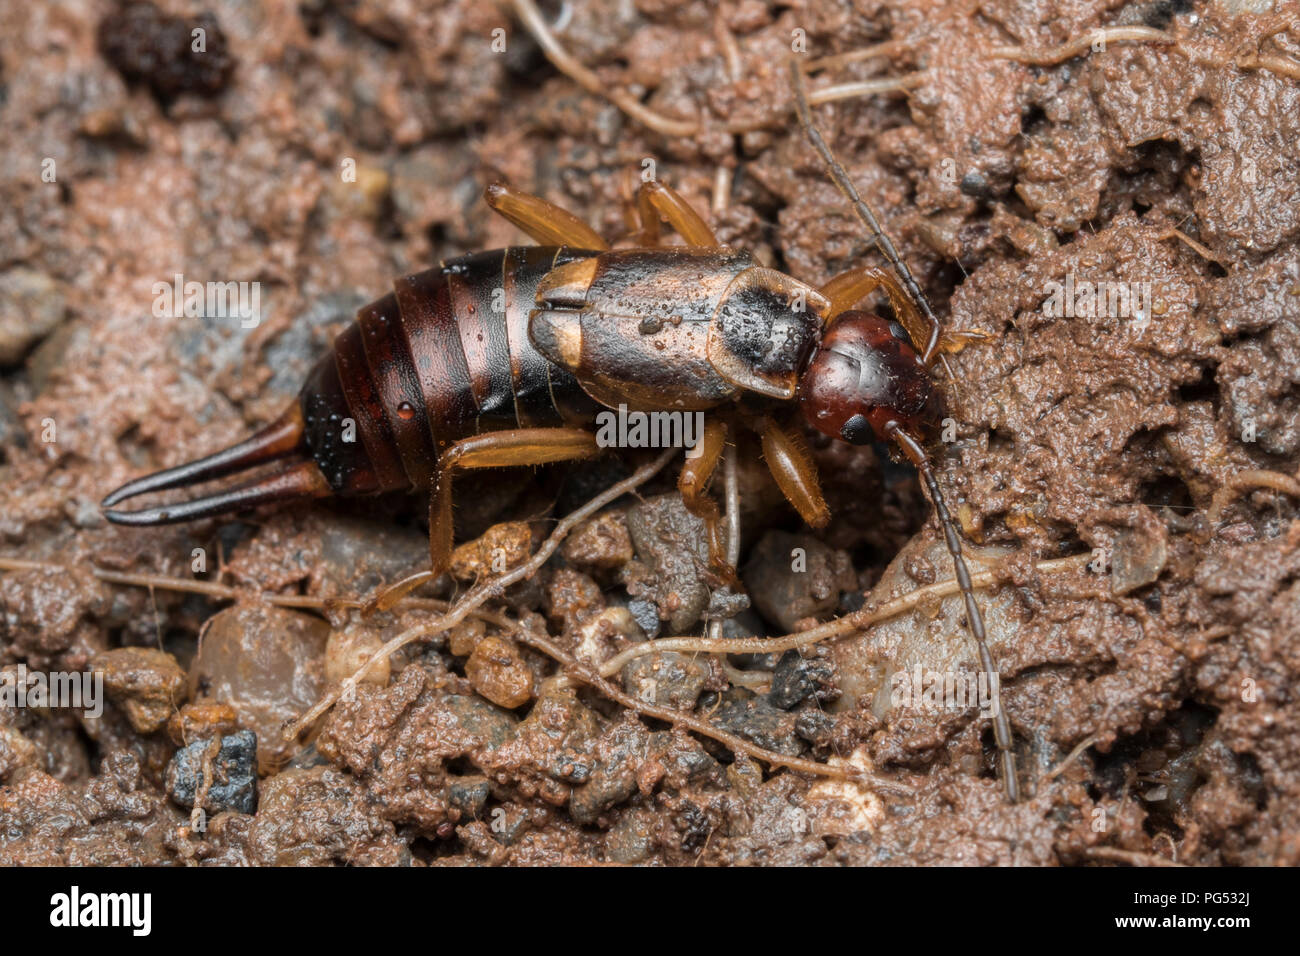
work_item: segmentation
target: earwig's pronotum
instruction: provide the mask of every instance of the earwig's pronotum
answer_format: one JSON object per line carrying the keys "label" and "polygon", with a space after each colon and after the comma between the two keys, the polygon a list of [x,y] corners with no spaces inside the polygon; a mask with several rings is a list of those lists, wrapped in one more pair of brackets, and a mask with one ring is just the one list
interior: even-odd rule
{"label": "earwig's pronotum", "polygon": [[[218,516],[260,504],[417,488],[430,494],[430,568],[390,587],[376,603],[383,608],[448,567],[452,549],[452,476],[455,471],[585,459],[600,452],[590,426],[598,407],[708,412],[704,434],[677,480],[685,504],[707,522],[711,565],[730,573],[721,533],[722,519],[707,489],[731,429],[747,428],[759,434],[765,460],[781,491],[808,524],[822,528],[830,518],[812,459],[800,437],[796,416],[832,438],[856,444],[890,441],[921,473],[951,554],[981,666],[997,689],[996,671],[955,528],[923,444],[937,430],[942,408],[928,369],[943,352],[961,349],[973,336],[943,331],[919,287],[811,120],[800,69],[792,66],[799,115],[806,133],[897,274],[865,265],[842,274],[816,289],[717,242],[711,228],[677,193],[658,181],[644,182],[636,198],[637,230],[613,247],[579,218],[543,200],[495,183],[485,193],[490,206],[541,244],[460,257],[395,282],[393,292],[364,308],[309,377],[298,398],[277,420],[248,439],[213,455],[127,483],[103,500],[107,518],[119,524],[154,525]],[[188,501],[131,512],[114,506],[137,495],[217,479],[282,459],[286,467],[257,481]],[[1007,797],[1019,798],[1009,721],[995,697],[994,730]],[[855,307],[878,289],[885,292],[901,327]],[[667,247],[659,242],[661,218],[676,230],[686,247]]]}

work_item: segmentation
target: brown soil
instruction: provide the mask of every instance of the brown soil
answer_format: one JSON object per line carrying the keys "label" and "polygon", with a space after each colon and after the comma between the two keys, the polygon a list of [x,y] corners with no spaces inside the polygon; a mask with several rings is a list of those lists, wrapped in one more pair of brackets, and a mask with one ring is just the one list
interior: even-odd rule
{"label": "brown soil", "polygon": [[[1295,6],[1248,0],[929,3],[920,0],[565,3],[562,42],[610,86],[630,89],[660,115],[699,121],[693,137],[664,138],[581,90],[495,4],[179,0],[123,11],[112,0],[6,4],[0,13],[0,556],[65,567],[0,572],[0,668],[106,671],[105,713],[0,707],[0,863],[1085,863],[1158,857],[1197,865],[1300,864],[1300,502],[1260,472],[1293,477],[1300,466],[1300,23]],[[622,195],[644,162],[696,204],[722,238],[813,284],[869,258],[868,242],[790,119],[785,64],[796,29],[812,57],[891,41],[888,55],[815,77],[812,86],[926,71],[908,95],[842,100],[817,115],[859,186],[949,325],[990,339],[953,357],[939,478],[980,561],[999,579],[981,593],[1029,799],[1003,800],[987,723],[972,708],[889,707],[890,675],[914,666],[971,671],[971,645],[954,601],[939,602],[801,656],[658,654],[629,665],[614,681],[632,696],[696,713],[770,751],[849,764],[916,787],[910,798],[739,760],[724,748],[556,677],[555,664],[507,635],[475,622],[404,651],[323,719],[314,742],[271,760],[283,723],[427,611],[356,620],[98,580],[91,568],[198,577],[245,589],[317,596],[361,594],[420,566],[423,502],[398,496],[152,530],[110,527],[97,502],[122,480],[208,453],[271,420],[357,307],[438,258],[522,241],[480,201],[497,177],[551,198],[606,233],[624,231]],[[816,447],[835,520],[811,536],[781,502],[751,447],[741,477],[744,549],[739,566],[756,604],[726,622],[724,634],[775,635],[952,576],[916,478],[875,449]],[[736,612],[736,599],[701,574],[699,525],[681,510],[667,477],[574,534],[536,580],[515,586],[505,602],[528,627],[597,662],[647,636],[699,632],[701,614]],[[460,541],[502,520],[531,523],[533,544],[565,513],[629,470],[634,460],[478,482],[457,502]],[[156,317],[153,284],[188,279],[261,281],[262,322]],[[1050,283],[1150,283],[1146,325],[1129,316],[1052,316]],[[1165,29],[1176,44],[1120,41],[1039,67],[991,55],[996,46],[1055,47],[1104,25]],[[222,803],[240,774],[257,774],[256,813]],[[195,57],[176,39],[203,25],[212,56]],[[461,554],[463,578],[490,564],[491,546]],[[519,523],[492,532],[526,552],[530,528]],[[1035,565],[1095,551],[1098,564]],[[791,570],[785,554],[802,547],[807,570]]]}

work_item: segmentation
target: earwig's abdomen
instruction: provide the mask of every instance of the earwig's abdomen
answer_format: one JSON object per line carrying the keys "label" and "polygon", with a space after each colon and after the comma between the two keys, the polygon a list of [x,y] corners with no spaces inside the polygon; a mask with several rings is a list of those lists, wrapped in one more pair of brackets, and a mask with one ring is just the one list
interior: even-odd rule
{"label": "earwig's abdomen", "polygon": [[588,422],[595,406],[570,373],[548,361],[529,341],[528,326],[538,284],[553,268],[597,253],[551,247],[513,247],[452,259],[435,268],[396,280],[393,292],[358,311],[357,321],[338,336],[331,354],[322,359],[300,392],[306,445],[336,494],[352,495],[415,487],[428,487],[436,472],[438,456],[455,441],[482,432]]}

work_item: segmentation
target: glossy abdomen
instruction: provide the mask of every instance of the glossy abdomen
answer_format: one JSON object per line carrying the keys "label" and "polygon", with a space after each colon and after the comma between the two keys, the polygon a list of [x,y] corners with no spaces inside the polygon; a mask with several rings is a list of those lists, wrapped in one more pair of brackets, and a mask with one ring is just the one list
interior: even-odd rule
{"label": "glossy abdomen", "polygon": [[596,254],[563,248],[527,246],[486,252],[450,260],[435,268],[395,280],[393,292],[359,310],[356,321],[337,337],[332,354],[325,357],[305,383],[300,396],[307,446],[336,494],[357,494],[430,485],[439,454],[455,441],[482,432],[589,422],[594,406],[573,376],[541,355],[529,341],[528,324],[538,284],[554,267]]}

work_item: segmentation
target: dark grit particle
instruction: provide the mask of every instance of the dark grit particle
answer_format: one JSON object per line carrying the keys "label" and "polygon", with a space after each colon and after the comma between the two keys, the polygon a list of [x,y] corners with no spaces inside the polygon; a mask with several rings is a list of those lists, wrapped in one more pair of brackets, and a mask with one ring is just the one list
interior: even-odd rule
{"label": "dark grit particle", "polygon": [[166,102],[183,93],[213,96],[222,92],[234,67],[225,36],[215,17],[207,12],[189,18],[169,16],[148,0],[130,0],[111,12],[100,22],[97,33],[98,48],[102,55],[129,81],[142,82],[161,100]]}

